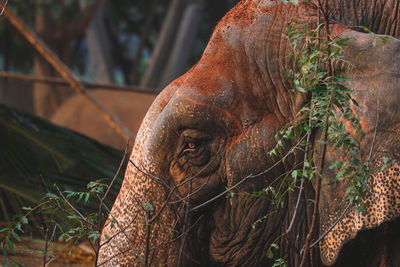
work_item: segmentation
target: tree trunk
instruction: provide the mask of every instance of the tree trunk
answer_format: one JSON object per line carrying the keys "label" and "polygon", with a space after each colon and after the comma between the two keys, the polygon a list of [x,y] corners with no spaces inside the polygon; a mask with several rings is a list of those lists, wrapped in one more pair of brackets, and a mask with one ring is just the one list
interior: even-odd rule
{"label": "tree trunk", "polygon": [[[145,87],[159,87],[161,79],[163,75],[163,71],[169,59],[169,56],[174,45],[177,33],[184,9],[185,5],[185,0],[173,0],[168,12],[167,17],[163,26],[157,42],[152,54],[152,56],[146,71],[142,80],[141,85]],[[159,88],[160,91],[163,88]]]}
{"label": "tree trunk", "polygon": [[[48,84],[35,83],[33,92],[34,112],[37,115],[44,118],[50,118],[52,115],[61,104],[72,92],[63,86],[56,86]],[[69,38],[65,38],[63,42],[59,42],[56,46],[54,35],[56,31],[55,27],[58,27],[52,21],[48,12],[44,11],[42,14],[36,13],[35,28],[37,32],[43,39],[59,56],[62,61],[67,64],[69,56],[69,46],[70,42]],[[35,74],[40,77],[54,77],[55,75],[53,68],[47,63],[44,60],[40,55],[36,54],[34,56],[34,66]]]}
{"label": "tree trunk", "polygon": [[[82,10],[82,17],[77,20],[70,21],[66,12],[59,15],[56,19],[52,17],[50,8],[44,7],[42,12],[37,12],[35,19],[35,30],[39,35],[58,56],[64,64],[68,65],[70,54],[70,47],[71,41],[82,35],[93,17],[101,1],[95,1]],[[42,84],[34,84],[34,110],[37,115],[49,119],[59,106],[70,96],[72,91],[62,86],[58,86]],[[55,77],[55,71],[38,55],[34,55],[34,68],[37,76],[51,77]],[[40,4],[40,0],[37,2]]]}
{"label": "tree trunk", "polygon": [[184,73],[186,70],[187,63],[190,57],[196,37],[201,20],[204,6],[204,0],[191,0],[189,4],[186,6],[183,17],[181,21],[179,29],[173,48],[167,67],[165,68],[161,82],[161,87],[164,87]]}
{"label": "tree trunk", "polygon": [[[0,103],[16,108],[25,112],[33,113],[32,90],[31,85],[23,82],[12,81],[7,78],[0,78]],[[11,53],[11,34],[8,22],[3,21],[4,25],[4,36],[3,40],[4,50],[4,65],[3,71],[9,71],[10,67],[10,60],[9,60]]]}
{"label": "tree trunk", "polygon": [[157,5],[159,1],[160,0],[152,0],[151,2],[150,11],[146,19],[146,21],[141,31],[139,42],[136,48],[134,59],[132,63],[132,68],[131,72],[129,76],[130,78],[129,80],[131,84],[137,84],[139,80],[140,74],[140,69],[142,57],[142,51],[150,33],[151,28],[153,24],[157,9]]}
{"label": "tree trunk", "polygon": [[[92,72],[93,81],[97,83],[102,83],[109,84],[114,83],[114,77],[113,68],[114,64],[112,59],[111,50],[111,44],[108,37],[106,33],[105,25],[105,21],[107,14],[107,3],[103,2],[99,7],[90,24],[86,32],[86,38]],[[88,4],[88,0],[80,0],[80,4],[82,11]]]}

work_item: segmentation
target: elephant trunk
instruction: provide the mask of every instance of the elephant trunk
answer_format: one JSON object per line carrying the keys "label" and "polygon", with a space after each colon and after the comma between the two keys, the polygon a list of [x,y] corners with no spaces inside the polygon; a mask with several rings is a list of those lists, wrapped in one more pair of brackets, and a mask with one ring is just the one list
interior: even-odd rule
{"label": "elephant trunk", "polygon": [[[155,148],[149,140],[152,135],[151,129],[160,107],[164,106],[159,103],[148,112],[139,132],[127,168],[121,189],[103,229],[98,262],[98,266],[150,266],[154,262],[177,266],[178,258],[179,243],[175,242],[174,231],[177,216],[173,205],[166,205],[168,201],[173,199],[171,195],[176,195],[170,189],[166,179],[161,179],[161,167],[155,156],[147,152]],[[164,98],[159,97],[159,102]]]}
{"label": "elephant trunk", "polygon": [[113,264],[117,264],[117,266],[130,266],[134,263],[138,265],[149,266],[151,261],[171,263],[175,260],[168,258],[172,255],[177,255],[174,245],[166,244],[171,238],[174,219],[174,213],[168,208],[163,208],[164,204],[167,199],[167,191],[164,185],[137,162],[135,155],[132,155],[121,190],[105,224],[103,231],[98,263],[99,265],[114,266]]}

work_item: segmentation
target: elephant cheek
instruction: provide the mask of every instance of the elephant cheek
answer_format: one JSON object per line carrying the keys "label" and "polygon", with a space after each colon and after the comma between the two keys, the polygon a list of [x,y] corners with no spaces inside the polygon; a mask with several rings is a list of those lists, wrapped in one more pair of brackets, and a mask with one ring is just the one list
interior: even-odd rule
{"label": "elephant cheek", "polygon": [[183,171],[181,167],[175,162],[171,164],[170,169],[170,174],[173,178],[178,189],[178,191],[181,197],[186,197],[190,196],[190,201],[192,205],[196,205],[206,201],[210,199],[219,193],[223,190],[223,183],[221,177],[224,176],[220,174],[225,172],[223,170],[219,165],[219,160],[214,160],[212,163],[207,165],[207,167],[201,167],[200,170],[206,175],[190,175],[194,173],[200,174],[198,169],[188,171],[188,172]]}
{"label": "elephant cheek", "polygon": [[335,262],[343,245],[355,238],[359,231],[369,229],[375,228],[383,223],[396,219],[400,214],[400,165],[395,165],[387,168],[381,172],[377,172],[371,176],[368,186],[370,190],[365,201],[366,210],[362,212],[358,212],[352,207],[346,210],[343,206],[341,211],[330,214],[324,213],[321,214],[321,227],[320,232],[321,234],[328,230],[338,221],[339,221],[328,234],[320,243],[321,257],[324,264],[330,266]]}

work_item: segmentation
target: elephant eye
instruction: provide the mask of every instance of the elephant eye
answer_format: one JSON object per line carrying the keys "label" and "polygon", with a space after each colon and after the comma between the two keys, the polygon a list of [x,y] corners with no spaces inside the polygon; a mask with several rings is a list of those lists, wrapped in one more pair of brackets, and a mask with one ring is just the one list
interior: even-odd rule
{"label": "elephant eye", "polygon": [[181,153],[182,154],[190,152],[195,152],[199,149],[200,145],[200,142],[192,141],[190,141],[185,143]]}
{"label": "elephant eye", "polygon": [[186,155],[190,157],[191,158],[196,157],[201,155],[204,150],[207,146],[208,142],[211,140],[211,136],[209,134],[193,129],[187,129],[181,133],[178,147],[176,156],[180,157]]}
{"label": "elephant eye", "polygon": [[191,142],[189,142],[189,144],[188,142],[186,146],[187,148],[188,149],[195,149],[197,147],[195,143]]}

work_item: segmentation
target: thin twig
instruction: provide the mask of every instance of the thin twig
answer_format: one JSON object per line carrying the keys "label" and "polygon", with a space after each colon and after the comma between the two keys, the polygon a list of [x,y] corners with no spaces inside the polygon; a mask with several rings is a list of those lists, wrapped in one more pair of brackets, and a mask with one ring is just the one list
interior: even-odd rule
{"label": "thin twig", "polygon": [[118,229],[120,230],[112,235],[113,236],[108,237],[107,235],[107,240],[100,244],[100,248],[107,244],[114,238],[118,235],[122,233],[124,232],[122,231],[126,231],[126,229],[132,225],[137,218],[138,217],[138,213],[136,213],[134,217],[123,229]]}
{"label": "thin twig", "polygon": [[6,0],[2,9],[0,13],[0,16],[2,16],[8,4],[8,0]]}
{"label": "thin twig", "polygon": [[47,229],[45,229],[45,246],[43,254],[43,258],[42,267],[45,267],[46,265],[47,259],[48,243],[48,230],[47,225],[45,225],[43,226]]}
{"label": "thin twig", "polygon": [[[128,141],[125,148],[123,157],[117,170],[105,193],[101,199],[100,202],[100,206],[102,206],[103,203],[108,195],[111,188],[115,182],[120,172],[126,157],[128,153],[129,143],[130,145],[130,140],[128,140]],[[103,207],[100,207],[99,210],[101,213],[102,208]]]}
{"label": "thin twig", "polygon": [[[144,264],[145,262],[143,258],[141,256],[138,249],[134,246],[134,243],[121,225],[111,213],[109,208],[103,203],[103,206],[117,225],[120,229],[124,235],[131,247],[131,248],[127,249],[129,250],[133,249],[136,253],[142,263]],[[112,257],[110,258],[101,264],[99,264],[99,266],[104,264],[113,258],[115,257]]]}
{"label": "thin twig", "polygon": [[182,238],[183,235],[189,233],[194,227],[204,216],[205,215],[201,215],[196,221],[196,222],[191,225],[191,227],[184,232],[182,233],[178,236],[173,239],[166,242],[164,241],[151,248],[151,250],[154,250],[162,246],[167,245],[176,241],[181,238]]}
{"label": "thin twig", "polygon": [[234,189],[240,185],[245,181],[248,179],[256,178],[266,174],[267,173],[277,166],[287,158],[298,145],[302,142],[306,135],[291,149],[290,149],[288,153],[278,161],[269,168],[257,174],[251,174],[245,177],[238,182],[234,185],[224,191],[216,196],[189,210],[192,212],[214,201],[229,192]]}
{"label": "thin twig", "polygon": [[149,259],[150,245],[151,226],[151,225],[149,222],[149,218],[151,218],[151,210],[149,209],[147,209],[145,214],[146,232],[146,238],[145,255],[145,262],[144,266],[146,267],[150,266],[148,264]]}
{"label": "thin twig", "polygon": [[60,195],[64,201],[79,217],[87,224],[93,227],[93,229],[97,229],[97,226],[92,223],[85,218],[68,200],[63,194],[60,189],[55,183],[54,185]]}
{"label": "thin twig", "polygon": [[[295,219],[297,214],[297,210],[298,210],[301,197],[304,187],[304,179],[305,167],[305,163],[307,160],[309,144],[311,134],[308,131],[307,135],[306,146],[303,163],[303,171],[302,169],[303,174],[303,178],[302,178],[299,191],[294,212],[290,223],[289,226],[285,232],[286,232],[287,235],[291,230],[294,224]],[[310,111],[308,124],[309,128],[310,130],[312,125],[311,116],[312,118],[312,116]],[[313,103],[311,103],[311,110],[313,109]]]}
{"label": "thin twig", "polygon": [[376,123],[374,131],[374,134],[370,150],[368,161],[368,165],[372,164],[371,163],[371,160],[373,151],[376,138],[378,126],[379,124],[379,117],[380,103],[378,98],[377,100],[377,108]]}
{"label": "thin twig", "polygon": [[[349,202],[348,204],[342,213],[336,221],[331,225],[329,229],[322,234],[311,246],[310,244],[310,248],[312,248],[317,244],[334,228],[340,221],[346,213],[349,208],[350,208],[351,204]],[[369,158],[368,162],[370,162],[372,155],[373,148],[375,140],[377,129],[379,121],[379,100],[377,100],[378,107],[377,118],[375,129],[375,131],[371,147],[370,151]],[[302,252],[301,253],[302,255]]]}
{"label": "thin twig", "polygon": [[340,1],[337,7],[336,6],[336,10],[330,14],[330,18],[332,19],[337,13],[339,10],[343,2],[343,0],[340,0]]}
{"label": "thin twig", "polygon": [[[201,169],[198,173],[186,179],[179,184],[174,186],[170,192],[167,198],[164,202],[164,203],[161,207],[157,212],[155,216],[154,216],[150,219],[149,223],[152,223],[161,213],[168,203],[169,204],[175,204],[181,202],[186,203],[184,204],[188,205],[188,202],[186,202],[186,198],[190,197],[190,196],[199,191],[203,188],[208,181],[209,177],[206,180],[206,182],[193,192],[192,192],[185,197],[181,198],[178,193],[175,193],[175,189],[176,190],[181,186],[185,184],[189,181],[191,182],[194,178],[201,174],[211,163],[211,160],[206,166]],[[179,198],[177,201],[169,201],[172,196],[173,193],[178,194]],[[136,168],[138,168],[135,164],[131,161],[132,165],[133,163]],[[157,181],[162,179],[157,177]]]}
{"label": "thin twig", "polygon": [[[185,206],[184,223],[183,227],[184,231],[185,231],[188,224],[190,208],[190,196],[192,192],[192,179],[190,179],[188,195],[186,204]],[[179,251],[178,260],[178,266],[182,266],[182,256],[185,243],[187,238],[187,234],[183,235],[182,237]],[[194,176],[193,174],[192,176]]]}
{"label": "thin twig", "polygon": [[[100,201],[98,209],[98,229],[102,229],[103,219],[103,215],[102,217],[103,209],[103,204],[108,195],[110,190],[118,176],[120,172],[126,157],[128,153],[128,149],[130,141],[129,139],[128,141],[125,148],[123,157],[120,162],[119,166],[112,180],[108,186],[106,191]],[[96,248],[95,253],[95,261],[97,264],[99,253],[100,247],[100,241],[99,239],[96,243],[97,250]]]}
{"label": "thin twig", "polygon": [[349,202],[348,204],[342,213],[336,221],[331,225],[329,229],[322,234],[315,242],[310,245],[310,248],[312,248],[316,245],[332,230],[341,220],[346,213],[347,211],[350,207],[351,206]]}
{"label": "thin twig", "polygon": [[[83,81],[78,81],[83,85],[90,89],[105,89],[113,91],[119,91],[134,92],[146,94],[156,95],[158,92],[158,90],[154,88],[149,88],[131,85],[120,85],[112,84],[94,83]],[[0,71],[0,78],[6,78],[19,80],[36,83],[44,83],[49,84],[69,86],[70,85],[64,78],[56,77],[39,77],[27,75],[8,72]]]}
{"label": "thin twig", "polygon": [[[317,218],[318,212],[321,187],[326,155],[327,147],[328,133],[330,113],[330,109],[332,104],[333,90],[330,94],[328,102],[326,109],[324,125],[323,134],[323,142],[322,153],[320,159],[320,164],[319,169],[320,173],[317,172],[316,178],[315,195],[314,205],[311,225],[308,233],[306,237],[305,246],[305,250],[301,260],[300,267],[304,267],[305,266],[309,250],[310,250],[310,244],[312,237],[314,234],[317,223]],[[317,0],[319,1],[319,9],[324,15],[324,21],[327,38],[329,38],[330,33],[329,26],[329,18],[327,14],[329,9],[328,0],[325,0],[324,8],[322,9],[321,0]],[[327,71],[328,75],[332,75],[332,64],[331,60],[328,60],[327,65]],[[318,15],[318,21],[320,18]]]}
{"label": "thin twig", "polygon": [[[54,256],[52,255],[47,255],[49,245],[49,241],[51,243],[55,234],[56,230],[56,225],[54,225],[52,233],[49,239],[48,236],[48,228],[46,228],[45,241],[45,248],[43,258],[43,267],[47,266],[54,258]],[[49,256],[48,260],[47,257],[47,256]]]}

